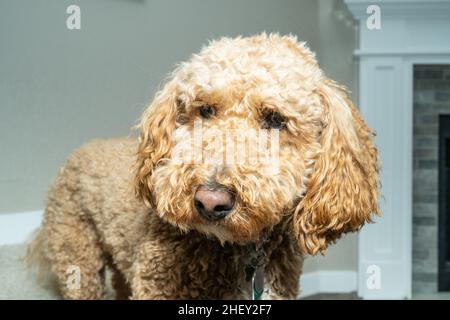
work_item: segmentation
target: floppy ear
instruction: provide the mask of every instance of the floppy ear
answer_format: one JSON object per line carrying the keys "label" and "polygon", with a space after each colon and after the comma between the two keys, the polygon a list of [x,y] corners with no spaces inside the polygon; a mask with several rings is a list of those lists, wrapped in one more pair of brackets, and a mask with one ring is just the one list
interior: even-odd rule
{"label": "floppy ear", "polygon": [[149,206],[154,206],[153,195],[153,189],[150,181],[151,175],[160,160],[170,157],[172,145],[172,135],[175,129],[177,109],[177,102],[176,91],[171,83],[168,83],[163,89],[156,94],[154,99],[150,106],[145,110],[138,125],[140,132],[136,163],[136,172],[134,182],[135,192],[138,198],[142,200]]}
{"label": "floppy ear", "polygon": [[373,133],[367,126],[349,99],[345,90],[333,82],[326,80],[318,92],[321,98],[325,112],[324,127],[321,137],[322,148],[316,160],[314,170],[310,178],[308,188],[304,196],[295,209],[293,217],[295,234],[298,238],[300,246],[306,253],[313,254],[325,251],[329,243],[338,239],[342,233],[356,231],[366,222],[371,222],[371,213],[380,214],[377,204],[378,190],[378,170],[377,151],[372,141]]}

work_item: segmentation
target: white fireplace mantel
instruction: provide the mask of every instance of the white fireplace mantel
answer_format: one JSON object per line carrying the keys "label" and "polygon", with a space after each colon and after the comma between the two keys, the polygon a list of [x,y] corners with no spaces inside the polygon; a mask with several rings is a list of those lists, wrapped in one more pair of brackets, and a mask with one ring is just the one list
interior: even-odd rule
{"label": "white fireplace mantel", "polygon": [[[343,0],[359,24],[359,48],[354,53],[359,59],[359,107],[369,126],[377,132],[376,143],[380,153],[382,170],[381,174],[382,194],[379,206],[385,215],[377,220],[375,224],[367,225],[361,232],[359,238],[359,248],[358,293],[361,297],[370,299],[379,298],[396,299],[411,298],[412,282],[412,168],[413,154],[412,150],[413,128],[413,65],[418,64],[450,64],[450,0],[382,0],[376,1],[354,0]],[[366,22],[370,15],[366,9],[372,5],[378,5],[381,13],[381,29],[368,30]],[[380,286],[373,285],[373,276],[381,278]]]}
{"label": "white fireplace mantel", "polygon": [[386,18],[392,19],[393,18],[407,19],[414,18],[425,19],[448,18],[450,13],[450,2],[446,0],[381,0],[375,1],[353,0],[345,0],[346,5],[357,20],[365,20],[367,17],[367,7],[370,5],[379,5],[382,9],[382,15]]}

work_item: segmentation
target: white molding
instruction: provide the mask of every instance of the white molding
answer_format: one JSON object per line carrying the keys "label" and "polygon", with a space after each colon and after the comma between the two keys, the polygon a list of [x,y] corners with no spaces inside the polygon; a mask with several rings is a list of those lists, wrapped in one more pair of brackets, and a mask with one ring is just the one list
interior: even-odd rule
{"label": "white molding", "polygon": [[18,244],[26,242],[30,237],[34,230],[38,228],[42,220],[43,210],[37,210],[33,211],[10,213],[0,213],[0,245],[7,245]]}
{"label": "white molding", "polygon": [[382,20],[384,18],[396,18],[398,17],[410,19],[440,19],[450,17],[450,0],[429,0],[425,1],[421,0],[377,0],[373,1],[363,0],[344,0],[345,3],[354,17],[358,20],[365,20],[368,16],[366,11],[369,5],[377,5],[380,7]]}
{"label": "white molding", "polygon": [[444,50],[411,50],[399,51],[401,50],[392,51],[386,50],[388,51],[363,51],[358,49],[354,51],[354,55],[358,57],[371,56],[407,56],[445,56],[450,54],[450,49]]}
{"label": "white molding", "polygon": [[357,291],[357,271],[318,271],[316,272],[306,273],[300,276],[300,298],[322,293],[348,293]]}

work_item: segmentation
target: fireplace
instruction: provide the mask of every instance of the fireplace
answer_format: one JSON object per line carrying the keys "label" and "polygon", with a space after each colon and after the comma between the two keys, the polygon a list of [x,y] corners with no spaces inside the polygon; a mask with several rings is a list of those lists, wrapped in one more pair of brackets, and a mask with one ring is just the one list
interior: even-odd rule
{"label": "fireplace", "polygon": [[439,255],[438,278],[438,291],[450,291],[450,115],[440,115],[439,120],[439,228],[438,245]]}
{"label": "fireplace", "polygon": [[449,251],[450,229],[450,133],[450,65],[442,65],[437,64],[433,65],[414,65],[413,142],[413,262],[412,268],[413,274],[413,294],[434,293],[440,291],[450,291],[450,255]]}
{"label": "fireplace", "polygon": [[[420,94],[413,88],[415,67],[426,65],[450,65],[450,41],[445,41],[450,33],[450,0],[344,0],[351,13],[358,20],[359,34],[359,47],[354,53],[359,62],[359,108],[368,125],[377,132],[376,141],[381,160],[381,189],[380,208],[385,215],[374,224],[368,225],[359,233],[358,266],[358,296],[369,299],[396,299],[411,298],[413,290],[427,290],[437,292],[439,266],[438,251],[438,188],[438,123],[440,114],[450,114],[450,110],[439,111],[438,115],[424,118],[430,120],[435,119],[436,125],[422,130],[429,130],[437,137],[422,139],[422,145],[427,148],[434,148],[436,153],[428,153],[432,158],[419,162],[414,160],[414,120],[416,97],[423,100],[422,108],[429,109],[426,100],[432,98],[444,103],[450,92],[434,93],[430,91]],[[413,182],[417,166],[435,166],[434,175],[422,175],[434,189],[424,191],[429,193],[421,198],[414,194]],[[378,9],[381,20],[379,28],[369,28],[374,8]],[[375,289],[367,284],[374,276],[379,276],[381,286]],[[426,204],[420,212],[414,210],[414,197]],[[433,80],[424,82],[422,86],[428,86]],[[441,108],[442,103],[435,103],[437,109]],[[447,75],[440,80],[450,80]],[[444,74],[438,71],[437,76]]]}

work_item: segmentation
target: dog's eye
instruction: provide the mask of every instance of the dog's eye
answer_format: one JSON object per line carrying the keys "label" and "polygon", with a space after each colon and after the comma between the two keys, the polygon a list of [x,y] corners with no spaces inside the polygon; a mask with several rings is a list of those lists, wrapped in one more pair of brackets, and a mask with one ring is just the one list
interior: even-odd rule
{"label": "dog's eye", "polygon": [[214,107],[210,105],[206,104],[200,107],[199,111],[202,118],[208,119],[212,117],[216,114],[216,111]]}
{"label": "dog's eye", "polygon": [[273,111],[269,111],[263,114],[263,120],[264,122],[263,127],[267,129],[283,129],[286,125],[286,121],[284,117],[277,112]]}

